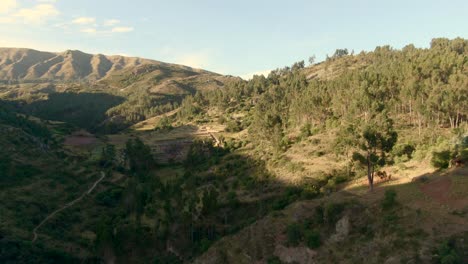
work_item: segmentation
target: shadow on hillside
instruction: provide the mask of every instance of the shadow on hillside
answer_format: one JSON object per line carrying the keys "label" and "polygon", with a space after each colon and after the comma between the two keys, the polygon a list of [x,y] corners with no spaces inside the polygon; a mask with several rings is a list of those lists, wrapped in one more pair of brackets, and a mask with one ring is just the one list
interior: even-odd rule
{"label": "shadow on hillside", "polygon": [[[149,177],[141,180],[139,189],[147,189],[141,197],[148,197],[140,206],[145,224],[140,226],[130,218],[130,224],[122,226],[120,216],[116,216],[118,206],[100,209],[99,214],[110,219],[120,219],[119,221],[106,223],[106,225],[113,226],[119,232],[116,236],[120,244],[120,249],[113,252],[117,259],[124,260],[130,255],[139,256],[143,259],[153,259],[161,256],[174,254],[188,260],[202,253],[214,242],[227,235],[236,233],[271,212],[281,210],[304,195],[301,188],[286,185],[276,181],[266,168],[266,162],[236,151],[241,146],[231,142],[222,142],[222,147],[216,146],[215,140],[209,132],[202,135],[196,126],[190,125],[179,128],[187,135],[182,138],[155,140],[156,134],[135,132],[127,135],[129,139],[139,137],[145,144],[150,146],[157,160],[161,161],[161,151],[166,156],[162,166],[156,167]],[[140,243],[147,245],[137,248],[131,246]],[[128,199],[122,196],[122,200],[111,203],[117,204]],[[122,137],[119,144],[125,144]],[[138,232],[130,231],[136,227]],[[174,131],[167,131],[168,136]],[[137,258],[131,261],[138,262]]]}
{"label": "shadow on hillside", "polygon": [[68,92],[64,93],[53,93],[49,95],[47,100],[33,102],[29,104],[24,105],[22,110],[31,115],[39,117],[43,119],[61,121],[66,122],[91,131],[95,131],[102,122],[107,118],[106,114],[107,110],[120,104],[126,100],[122,97],[103,93],[73,93]]}
{"label": "shadow on hillside", "polygon": [[[432,206],[436,205],[443,206],[447,209],[452,210],[468,210],[466,204],[468,197],[464,197],[459,194],[465,194],[468,190],[467,184],[468,167],[464,166],[441,171],[436,171],[415,176],[409,179],[398,182],[402,179],[393,179],[389,181],[381,181],[375,183],[373,192],[368,191],[367,181],[361,186],[352,188],[348,190],[344,190],[341,192],[357,196],[371,202],[376,201],[384,196],[385,191],[393,189],[396,190],[401,199],[409,206],[413,205],[417,207],[431,202]],[[421,203],[414,202],[421,199]]]}
{"label": "shadow on hillside", "polygon": [[[416,243],[424,241],[430,250],[437,250],[442,241],[458,241],[450,247],[456,248],[460,258],[460,263],[466,263],[468,256],[466,251],[467,225],[465,220],[468,213],[467,201],[468,175],[468,167],[441,172],[428,173],[418,176],[412,181],[392,185],[388,182],[375,187],[374,192],[370,192],[366,186],[359,187],[337,192],[308,201],[303,201],[287,207],[281,214],[273,213],[231,237],[218,242],[194,263],[247,263],[264,260],[278,253],[278,245],[285,244],[290,235],[289,230],[286,237],[286,231],[294,223],[299,227],[312,223],[311,227],[320,233],[320,237],[331,239],[338,230],[337,220],[348,219],[351,227],[346,240],[334,247],[334,243],[325,243],[317,249],[318,254],[312,258],[318,263],[340,262],[339,260],[352,257],[355,263],[362,263],[366,261],[373,263],[382,263],[394,254],[412,256],[417,260],[421,256],[430,259],[437,255],[420,253],[420,247],[406,247],[404,241]],[[369,253],[364,245],[371,243],[377,244],[392,238],[396,233],[400,243],[385,246],[389,250],[379,249]],[[294,254],[291,246],[288,257],[299,257],[300,246]],[[394,201],[384,194],[390,190],[395,191],[396,195]],[[324,209],[327,213],[325,217],[316,218]],[[342,254],[342,252],[355,252],[352,254]],[[329,224],[327,219],[335,219]],[[366,255],[366,259],[360,257]]]}

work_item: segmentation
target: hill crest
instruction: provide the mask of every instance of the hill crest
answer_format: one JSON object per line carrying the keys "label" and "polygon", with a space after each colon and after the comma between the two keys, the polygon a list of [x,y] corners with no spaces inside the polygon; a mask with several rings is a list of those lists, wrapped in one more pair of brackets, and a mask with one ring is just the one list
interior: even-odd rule
{"label": "hill crest", "polygon": [[134,72],[138,72],[138,67],[144,65],[152,65],[162,68],[183,70],[198,73],[208,73],[206,71],[185,66],[136,57],[129,57],[117,55],[90,54],[77,50],[67,50],[63,52],[45,52],[32,49],[20,48],[0,48],[0,80],[7,81],[34,81],[59,80],[66,81],[79,80],[96,81],[101,80],[118,73],[123,70],[134,69]]}

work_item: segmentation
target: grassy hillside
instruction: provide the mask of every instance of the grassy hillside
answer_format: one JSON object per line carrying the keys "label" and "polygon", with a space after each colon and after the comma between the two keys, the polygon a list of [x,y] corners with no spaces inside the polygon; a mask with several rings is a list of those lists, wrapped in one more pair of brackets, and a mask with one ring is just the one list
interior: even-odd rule
{"label": "grassy hillside", "polygon": [[444,173],[426,174],[424,180],[411,181],[407,178],[400,178],[395,181],[381,184],[375,193],[362,192],[355,184],[324,198],[295,203],[284,210],[271,214],[235,235],[223,238],[212,247],[194,263],[337,263],[464,263],[468,258],[466,254],[468,246],[466,242],[468,234],[466,227],[467,201],[467,169],[463,168]]}
{"label": "grassy hillside", "polygon": [[[2,197],[0,235],[0,262],[24,263],[34,257],[40,262],[173,263],[399,263],[464,263],[467,259],[467,218],[468,108],[467,40],[434,39],[429,49],[417,49],[410,45],[401,50],[378,46],[373,52],[350,55],[340,51],[324,62],[306,67],[303,62],[271,72],[268,77],[258,76],[249,81],[181,68],[168,69],[149,64],[123,70],[96,82],[4,84],[0,93],[8,102],[0,114],[1,127],[5,132],[0,142],[8,159],[3,160],[0,167],[5,178],[0,186]],[[52,216],[37,231],[38,239],[32,242],[34,228],[50,214],[63,207],[67,208]],[[68,207],[69,203],[81,197],[80,201]],[[37,118],[20,113],[33,113]]]}
{"label": "grassy hillside", "polygon": [[237,78],[228,77],[202,70],[180,65],[165,63],[146,59],[117,56],[92,55],[77,51],[67,51],[63,53],[51,53],[25,49],[15,49],[1,48],[0,53],[0,99],[12,101],[16,103],[18,111],[45,119],[68,122],[92,131],[107,132],[116,132],[152,116],[171,111],[177,107],[185,96],[194,94],[198,91],[207,91],[221,88],[227,83]]}

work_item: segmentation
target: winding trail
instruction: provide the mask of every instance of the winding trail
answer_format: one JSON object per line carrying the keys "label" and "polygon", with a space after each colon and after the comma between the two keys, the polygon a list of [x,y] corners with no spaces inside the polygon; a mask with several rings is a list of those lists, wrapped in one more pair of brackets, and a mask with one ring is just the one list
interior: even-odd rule
{"label": "winding trail", "polygon": [[84,192],[81,196],[74,200],[68,203],[62,207],[56,210],[50,214],[40,223],[33,230],[33,238],[32,242],[34,243],[37,239],[38,237],[37,230],[58,213],[64,210],[69,207],[73,206],[73,205],[81,200],[87,195],[91,193],[99,183],[101,181],[105,178],[105,173],[101,171],[101,177],[95,182],[94,183],[91,188]]}

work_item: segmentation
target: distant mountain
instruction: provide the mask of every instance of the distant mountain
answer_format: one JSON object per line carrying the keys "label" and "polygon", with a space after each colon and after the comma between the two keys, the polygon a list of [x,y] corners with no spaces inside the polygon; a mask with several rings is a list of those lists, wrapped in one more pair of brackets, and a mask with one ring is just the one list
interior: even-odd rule
{"label": "distant mountain", "polygon": [[0,100],[14,101],[19,103],[18,111],[45,119],[69,122],[78,126],[93,130],[104,127],[116,127],[120,129],[156,115],[171,111],[178,107],[183,98],[188,95],[193,95],[198,91],[214,90],[224,87],[227,82],[238,81],[242,79],[181,65],[166,63],[154,60],[133,57],[97,55],[88,54],[75,50],[69,50],[61,53],[45,52],[30,49],[12,48],[0,48]]}
{"label": "distant mountain", "polygon": [[76,50],[69,50],[60,53],[44,52],[30,49],[16,48],[0,48],[0,80],[6,81],[11,80],[31,81],[42,80],[63,80],[68,81],[82,79],[93,81],[100,80],[110,76],[123,70],[134,69],[138,73],[138,67],[145,65],[152,65],[161,68],[171,68],[188,71],[196,73],[201,73],[206,71],[195,69],[189,67],[161,62],[153,60],[131,57],[117,56],[119,55],[108,56],[100,54],[89,54]]}

